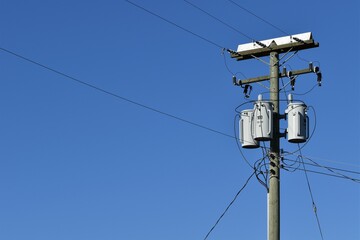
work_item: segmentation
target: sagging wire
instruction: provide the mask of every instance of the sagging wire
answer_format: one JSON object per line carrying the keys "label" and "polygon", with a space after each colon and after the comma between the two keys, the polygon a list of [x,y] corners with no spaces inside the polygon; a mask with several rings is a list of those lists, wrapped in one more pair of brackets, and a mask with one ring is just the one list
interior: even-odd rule
{"label": "sagging wire", "polygon": [[[246,77],[242,72],[238,72],[234,73],[229,67],[227,63],[226,57],[224,53],[226,51],[225,47],[223,50],[222,48],[222,53],[224,61],[224,64],[228,72],[232,74],[232,77],[233,85],[242,87],[243,88],[244,98],[249,98],[251,94],[253,87],[249,84],[245,84],[244,87],[242,83],[241,85],[241,80],[237,80],[237,74],[241,74],[245,79]],[[256,83],[258,84],[265,88],[270,89],[270,88],[258,82]]]}
{"label": "sagging wire", "polygon": [[319,86],[317,82],[315,85],[312,85],[314,86],[307,91],[302,93],[292,93],[293,95],[300,96],[306,95],[313,91],[315,88],[315,87]]}
{"label": "sagging wire", "polygon": [[226,49],[224,48],[223,47],[221,54],[223,57],[225,66],[227,70],[232,76],[236,76],[237,75],[233,72],[232,72],[227,63],[226,57],[225,54]]}
{"label": "sagging wire", "polygon": [[[306,165],[314,167],[323,168],[327,169],[328,170],[334,170],[342,172],[346,172],[347,173],[360,175],[360,172],[351,170],[344,169],[332,167],[321,165],[316,162],[317,163],[313,163],[305,162]],[[288,164],[291,165],[295,164],[299,162],[298,160],[295,160],[288,158],[284,158],[284,160],[289,161],[294,163],[292,164]],[[311,162],[315,162],[315,161],[307,157],[302,155],[301,157],[304,159],[310,160]],[[298,155],[293,155],[297,157],[297,159],[301,156]],[[336,173],[335,171],[334,173]],[[347,178],[349,178],[348,176]]]}
{"label": "sagging wire", "polygon": [[[303,93],[299,93],[299,94],[294,93],[294,95],[305,95],[309,93],[317,86],[322,86],[322,73],[320,70],[320,64],[317,60],[318,66],[314,65],[314,63],[312,62],[308,62],[309,66],[309,68],[312,72],[316,74],[317,78],[317,84],[316,84],[309,90]],[[293,76],[291,69],[290,71],[287,71],[287,68],[285,65],[282,70],[282,75],[285,75],[291,80],[286,84],[283,83],[283,87],[278,91],[282,91],[282,90],[286,91],[286,87],[290,84],[293,92],[295,89],[295,83],[296,79],[299,75]],[[290,65],[286,65],[289,66],[290,66],[290,70],[291,68],[291,66]]]}
{"label": "sagging wire", "polygon": [[[320,70],[320,62],[318,61],[311,62],[301,58],[298,56],[300,59],[308,63],[310,68],[312,69],[312,73],[313,71],[317,76],[317,80],[318,86],[322,86],[322,72]],[[317,63],[318,66],[314,65],[314,63]]]}
{"label": "sagging wire", "polygon": [[[287,100],[287,95],[286,86],[284,84],[283,78],[281,77],[282,88],[278,91],[281,92],[281,89],[283,89],[285,97]],[[289,100],[286,102],[289,103]]]}
{"label": "sagging wire", "polygon": [[[266,148],[265,143],[263,143],[264,147],[261,147],[263,155],[263,157],[254,162],[253,169],[253,173],[250,177],[247,182],[248,182],[251,177],[255,175],[256,178],[261,185],[266,189],[267,193],[269,193],[269,189],[268,182],[269,171],[268,167],[269,163],[266,163],[266,158],[267,160],[268,156]],[[235,201],[240,192],[244,189],[247,183],[245,183],[245,185],[239,191],[236,195],[233,200],[228,206],[225,210],[220,216],[216,222],[210,230],[206,235],[204,239],[205,240],[206,240],[211,233],[215,228],[223,217],[230,207]],[[244,159],[251,168],[251,163],[247,160],[242,152],[241,148],[239,144],[239,143],[238,139],[236,142],[239,150]],[[236,114],[234,120],[234,125],[235,137],[237,133],[236,126],[237,120],[239,116],[240,115]]]}
{"label": "sagging wire", "polygon": [[222,53],[224,61],[225,66],[228,72],[232,74],[232,77],[233,85],[238,86],[239,86],[245,90],[243,90],[244,96],[244,98],[249,98],[252,91],[252,86],[248,84],[245,84],[244,87],[241,83],[241,81],[238,81],[236,77],[239,73],[245,78],[247,77],[241,72],[234,73],[229,67],[227,63],[226,58],[224,53],[226,49],[222,49]]}
{"label": "sagging wire", "polygon": [[247,104],[251,103],[255,103],[257,101],[255,100],[250,100],[248,101],[247,101],[239,105],[234,109],[236,113],[240,114],[242,112],[239,110],[238,109]]}
{"label": "sagging wire", "polygon": [[[293,172],[297,171],[300,167],[300,160],[299,162],[300,157],[298,155],[296,159],[296,160],[289,159],[287,158],[283,158],[282,156],[281,161],[281,168],[289,172]],[[289,164],[285,161],[290,161],[293,163]]]}
{"label": "sagging wire", "polygon": [[204,238],[204,240],[206,240],[219,223],[221,219],[225,216],[226,213],[232,205],[236,200],[239,195],[245,188],[249,182],[252,177],[256,174],[255,170],[249,177],[246,181],[244,185],[241,188],[236,194],[232,200],[228,205],[220,216],[212,227],[208,232]]}
{"label": "sagging wire", "polygon": [[[264,172],[264,171],[257,169],[256,170],[256,177],[259,183],[264,187],[265,187],[266,191],[269,192],[269,188],[267,183],[268,181],[268,175],[269,171]],[[263,180],[259,178],[260,174],[263,178]]]}
{"label": "sagging wire", "polygon": [[[307,172],[310,173],[318,174],[327,176],[339,178],[349,180],[349,178],[347,177],[343,177],[336,174],[332,174],[318,171],[313,170],[309,170],[308,168]],[[358,179],[352,178],[351,180],[357,183],[360,183],[360,179]],[[304,171],[303,169],[299,168],[296,170]],[[289,168],[291,168],[290,166]]]}
{"label": "sagging wire", "polygon": [[[310,158],[314,160],[315,159],[320,160],[318,161],[323,161],[331,163],[345,165],[349,167],[356,168],[360,170],[360,165],[347,163],[341,161],[337,161],[328,159],[310,156],[303,156],[305,159]],[[359,173],[360,175],[360,172],[356,172]]]}
{"label": "sagging wire", "polygon": [[[265,187],[267,192],[269,192],[268,181],[268,177],[269,171],[268,167],[269,163],[266,163],[266,159],[268,158],[268,153],[267,155],[265,143],[262,144],[264,145],[262,149],[263,157],[254,162],[254,168],[256,172],[256,177],[260,184]],[[262,178],[264,179],[260,179],[260,175]]]}
{"label": "sagging wire", "polygon": [[[282,157],[288,161],[290,161],[294,162],[294,165],[298,163],[300,158],[300,160],[301,160],[305,159],[311,162],[309,163],[303,163],[310,166],[317,167],[325,169],[331,173],[333,174],[330,174],[326,173],[317,171],[307,170],[309,172],[326,175],[329,176],[341,178],[345,179],[350,180],[356,183],[360,183],[360,179],[340,173],[341,172],[346,172],[352,174],[360,174],[360,172],[331,167],[323,165],[322,165],[318,163],[312,159],[301,154],[301,149],[305,146],[300,147],[299,143],[298,146],[298,151],[296,152],[300,152],[300,154],[291,153],[287,152],[289,154],[293,155],[297,157],[296,160],[294,160],[287,158]],[[298,167],[292,167],[294,166],[284,164],[284,169],[288,171],[291,171],[288,169],[292,169],[291,172],[293,172],[297,170],[301,170],[304,171],[304,170]]]}
{"label": "sagging wire", "polygon": [[300,56],[299,52],[296,56],[301,60],[307,63],[308,63],[312,62]]}
{"label": "sagging wire", "polygon": [[310,161],[317,166],[325,169],[332,173],[342,177],[349,180],[353,181],[357,183],[360,183],[360,181],[358,179],[352,178],[348,176],[341,173],[339,173],[333,170],[332,168],[318,164],[317,162],[312,160],[313,159],[307,158],[302,156],[301,152],[300,150],[300,154],[302,159],[305,158]]}
{"label": "sagging wire", "polygon": [[324,239],[320,222],[318,214],[317,209],[316,203],[315,203],[312,191],[310,184],[310,183],[307,172],[302,155],[299,143],[298,145],[300,156],[300,160],[302,164],[306,179],[312,203],[313,209],[317,222],[318,227],[321,237],[322,240],[324,240]]}

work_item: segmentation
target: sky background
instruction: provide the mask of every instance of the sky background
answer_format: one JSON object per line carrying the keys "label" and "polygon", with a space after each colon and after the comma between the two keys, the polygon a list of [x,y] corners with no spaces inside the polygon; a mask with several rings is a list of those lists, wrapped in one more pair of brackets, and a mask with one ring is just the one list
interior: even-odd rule
{"label": "sky background", "polygon": [[[124,101],[71,80],[0,50],[0,238],[8,240],[112,240],[117,239],[202,240],[252,172],[239,152],[234,139],[177,120]],[[265,87],[255,84],[250,99],[244,99],[241,88],[232,85],[232,72],[238,72],[238,78],[268,75],[268,66],[257,60],[237,62],[219,48],[133,6],[125,1],[89,1],[1,0],[0,5],[0,47],[11,51],[117,95],[229,135],[234,135],[235,107],[256,98],[258,93],[267,91]],[[321,66],[324,84],[307,94],[295,97],[316,109],[316,130],[312,138],[302,150],[302,154],[323,165],[360,172],[359,84],[360,50],[358,42],[360,35],[360,6],[357,0],[331,1],[265,1],[235,0],[239,4],[290,34],[313,32],[314,39],[320,43],[320,47],[302,51],[286,63],[288,69],[304,69],[310,60]],[[325,240],[360,240],[360,189],[358,183],[345,179],[309,173],[309,179]],[[253,177],[220,223],[208,239],[266,239],[266,189]],[[281,177],[281,239],[321,239],[313,210],[304,171],[287,172],[283,169]],[[251,40],[221,24],[183,1],[146,0],[134,0],[134,2],[221,46],[232,49]],[[194,0],[194,3],[255,40],[261,40],[284,36],[282,32],[225,0],[204,1]],[[316,85],[316,75],[308,74],[297,78],[295,93],[304,93]],[[253,163],[262,156],[261,149],[243,151],[248,161]],[[296,151],[297,146],[282,139],[281,146],[286,151]],[[309,110],[311,130],[315,127],[315,114]],[[314,170],[332,174],[322,167]],[[252,104],[245,104],[241,109],[252,108]],[[360,178],[358,174],[344,173],[355,178]],[[283,113],[286,103],[282,102],[281,109]]]}

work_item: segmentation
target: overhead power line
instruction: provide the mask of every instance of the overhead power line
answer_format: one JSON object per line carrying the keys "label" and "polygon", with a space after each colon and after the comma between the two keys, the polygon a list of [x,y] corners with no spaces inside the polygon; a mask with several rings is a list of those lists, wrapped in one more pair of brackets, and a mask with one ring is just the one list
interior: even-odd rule
{"label": "overhead power line", "polygon": [[314,161],[309,158],[306,158],[314,164],[327,170],[330,172],[338,175],[353,181],[358,182],[357,180],[341,173],[339,173],[333,170],[333,168],[330,168],[326,166],[321,165]]}
{"label": "overhead power line", "polygon": [[199,10],[205,14],[209,16],[219,22],[226,26],[232,30],[247,38],[252,41],[256,41],[253,38],[246,34],[240,31],[227,23],[211,14],[193,3],[187,0],[183,0],[187,3],[193,7]]}
{"label": "overhead power line", "polygon": [[227,49],[219,44],[194,32],[183,27],[174,22],[167,19],[149,10],[144,7],[137,4],[128,0],[125,0],[125,1],[142,10],[164,21],[186,32],[191,34],[196,37],[204,41],[209,43],[218,48],[223,49]]}
{"label": "overhead power line", "polygon": [[[353,181],[353,182],[360,183],[360,179],[348,177],[346,177],[336,174],[331,174],[323,172],[311,170],[307,169],[306,171],[311,173],[323,175],[333,177],[340,178]],[[298,167],[286,166],[288,167],[284,168],[283,169],[287,170],[285,169],[290,169],[304,171],[304,170]]]}
{"label": "overhead power line", "polygon": [[243,10],[257,18],[262,21],[269,25],[278,30],[286,35],[290,35],[290,34],[270,22],[256,14],[246,8],[242,6],[236,2],[232,0],[227,0],[230,2]]}
{"label": "overhead power line", "polygon": [[[352,170],[350,170],[339,168],[331,167],[323,165],[311,163],[308,163],[304,162],[305,166],[306,165],[312,166],[320,168],[324,168],[328,170],[331,169],[331,170],[335,170],[344,172],[349,173],[356,174],[360,175],[360,172]],[[284,160],[289,161],[296,163],[299,161],[287,158],[284,158]],[[302,155],[297,156],[300,157],[304,159],[308,159],[308,158]]]}
{"label": "overhead power line", "polygon": [[[311,156],[306,156],[302,155],[303,158],[306,159],[310,159],[310,157],[313,161],[315,159],[319,161],[332,163],[337,164],[338,164],[350,167],[354,167],[358,169],[360,169],[360,165],[354,164],[349,163],[340,161],[333,160],[322,158]],[[299,157],[299,155],[294,153],[294,154],[290,152],[284,151],[284,153],[296,156],[297,157]]]}
{"label": "overhead power line", "polygon": [[[323,234],[321,226],[319,217],[317,212],[317,208],[313,195],[308,176],[306,167],[305,166],[304,161],[302,157],[300,157],[301,162],[303,166],[303,168],[305,175],[308,188],[312,203],[314,213],[316,218],[319,231],[320,235],[322,240],[324,240]],[[298,145],[298,146],[300,154],[301,154],[301,150],[299,144]]]}
{"label": "overhead power line", "polygon": [[200,124],[194,122],[174,115],[157,109],[130,99],[119,95],[99,87],[81,80],[55,69],[38,62],[2,47],[0,47],[0,50],[9,54],[45,69],[66,78],[78,83],[82,85],[96,90],[104,94],[109,95],[118,99],[148,110],[179,121],[186,123],[205,130],[233,139],[237,137],[231,135]]}
{"label": "overhead power line", "polygon": [[228,205],[226,208],[217,220],[213,226],[206,235],[204,239],[205,240],[208,238],[211,233],[216,227],[219,223],[220,221],[224,216],[231,206],[236,200],[239,195],[245,188],[249,182],[251,178],[255,175],[256,171],[254,171],[249,177],[246,181],[245,183],[242,187],[236,194],[233,199]]}

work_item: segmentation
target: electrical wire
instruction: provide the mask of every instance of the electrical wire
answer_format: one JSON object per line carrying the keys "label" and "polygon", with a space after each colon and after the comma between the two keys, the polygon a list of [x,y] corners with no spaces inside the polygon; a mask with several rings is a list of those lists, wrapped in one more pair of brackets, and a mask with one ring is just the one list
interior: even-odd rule
{"label": "electrical wire", "polygon": [[247,101],[239,105],[235,108],[235,112],[238,113],[242,112],[238,109],[246,104],[250,103],[254,103],[257,101],[255,100],[251,100]]}
{"label": "electrical wire", "polygon": [[307,159],[310,158],[314,160],[315,159],[321,161],[332,163],[344,165],[351,167],[355,167],[359,169],[360,171],[360,165],[352,164],[339,161],[332,160],[321,158],[310,156],[304,156],[303,154],[303,158]]}
{"label": "electrical wire", "polygon": [[249,182],[251,178],[255,175],[256,172],[254,171],[246,181],[244,185],[241,188],[236,194],[232,200],[228,205],[220,216],[212,227],[208,232],[204,238],[204,240],[206,240],[209,236],[211,233],[216,227],[224,216],[231,206],[236,200],[239,195],[245,188]]}
{"label": "electrical wire", "polygon": [[[254,168],[256,172],[256,177],[258,181],[261,185],[265,187],[266,191],[269,192],[268,181],[268,172],[269,172],[267,167],[266,158],[268,158],[267,154],[265,153],[264,152],[264,147],[263,150],[263,157],[257,160],[254,164]],[[259,179],[261,178],[258,176],[260,176],[264,179]],[[264,169],[264,170],[261,169],[265,168]]]}
{"label": "electrical wire", "polygon": [[[337,172],[332,169],[334,168],[330,168],[326,166],[321,165],[312,160],[308,158],[306,158],[314,164],[317,165],[317,166],[325,169],[332,173],[336,174],[345,178],[353,181],[356,182],[360,183],[358,180],[345,175]],[[303,158],[302,155],[301,157]]]}
{"label": "electrical wire", "polygon": [[238,33],[246,38],[247,38],[252,41],[256,42],[253,38],[246,34],[240,31],[227,23],[213,15],[203,9],[191,2],[187,0],[184,0],[184,2],[185,2],[191,6],[197,9],[207,15],[219,22],[226,26],[232,30]]}
{"label": "electrical wire", "polygon": [[[360,172],[351,170],[344,169],[332,167],[326,166],[321,165],[317,163],[309,163],[305,162],[304,164],[310,166],[321,168],[326,168],[328,171],[329,169],[334,170],[344,172],[352,174],[356,174],[360,175]],[[284,160],[294,162],[294,163],[289,166],[295,165],[299,161],[291,159],[287,158],[284,158]],[[301,156],[304,159],[310,159],[302,155]],[[299,154],[297,157],[297,160],[300,156]]]}
{"label": "electrical wire", "polygon": [[319,217],[317,211],[317,207],[315,202],[314,199],[308,176],[307,171],[305,166],[304,161],[301,155],[302,155],[299,143],[298,146],[300,154],[300,161],[302,162],[303,166],[303,170],[304,170],[307,183],[307,184],[309,191],[312,203],[313,209],[317,222],[318,227],[321,237],[322,240],[324,240],[324,239],[320,222]]}
{"label": "electrical wire", "polygon": [[226,57],[224,53],[225,49],[222,50],[222,55],[224,60],[224,64],[227,70],[232,76],[236,76],[236,74],[232,71],[231,70],[228,65],[227,62]]}
{"label": "electrical wire", "polygon": [[[184,0],[186,3],[212,18],[221,23],[227,27],[252,41],[258,44],[259,44],[259,41],[257,41],[253,38],[246,34],[240,31],[234,27],[215,16],[206,11],[188,0]],[[286,32],[279,28],[262,18],[245,8],[236,3],[236,2],[229,0],[231,2],[249,13],[265,22],[270,25],[274,27],[284,33],[287,34]],[[294,56],[298,54],[298,51],[295,51],[292,55],[285,60],[283,61],[281,65],[285,64],[286,62]],[[266,66],[270,64],[264,61],[260,58],[254,56],[252,57],[266,64]],[[229,69],[228,65],[227,65],[225,57],[224,58],[225,65],[228,71],[234,76],[233,72]],[[293,49],[289,49],[289,51],[284,54],[281,59],[278,60],[278,64],[289,52]],[[267,89],[271,89],[258,82],[255,82],[258,84],[263,87]],[[311,90],[302,94],[296,94],[299,95],[304,95],[310,92],[314,89],[314,86]],[[281,91],[283,89],[286,95],[286,91],[284,83],[283,84],[283,88],[279,90]]]}
{"label": "electrical wire", "polygon": [[300,56],[300,54],[295,55],[301,60],[305,62],[309,63],[311,62],[306,59]]}
{"label": "electrical wire", "polygon": [[280,67],[286,63],[288,61],[294,56],[297,55],[299,50],[297,50],[290,56],[281,63],[280,62],[288,53],[292,50],[292,48],[287,51],[289,52],[285,52],[287,53],[283,55],[278,61],[278,63],[280,63],[279,66]]}
{"label": "electrical wire", "polygon": [[[312,162],[313,165],[316,165],[316,167],[320,167],[325,169],[334,174],[335,174],[335,176],[350,180],[357,183],[360,183],[360,179],[355,179],[357,178],[350,177],[341,173],[335,171],[341,171],[356,174],[360,174],[360,172],[355,171],[345,170],[343,169],[330,167],[318,164],[317,162],[308,157],[306,157],[301,154],[299,155],[297,155],[297,157],[301,157],[302,160],[304,158]],[[293,153],[297,152],[301,152],[301,149],[304,148],[305,143],[302,147],[298,147],[300,148],[296,151],[291,153],[287,153],[286,155],[296,155]],[[317,172],[313,171],[316,173],[320,173],[321,172]],[[324,174],[326,175],[328,174],[322,173],[320,174]],[[333,176],[331,173],[330,176]],[[288,166],[285,167],[289,168]],[[293,169],[296,170],[298,169]],[[284,154],[283,156],[285,156]]]}
{"label": "electrical wire", "polygon": [[109,91],[71,76],[60,71],[40,63],[31,59],[9,50],[2,47],[0,47],[1,51],[8,53],[16,57],[38,66],[54,73],[71,80],[80,84],[87,87],[91,88],[107,95],[109,95],[118,99],[148,110],[185,123],[192,125],[199,128],[224,136],[229,138],[236,139],[236,137],[228,134],[200,124],[194,122],[174,115],[157,109],[130,99],[111,92]]}
{"label": "electrical wire", "polygon": [[318,86],[317,82],[311,89],[303,93],[292,93],[293,95],[300,96],[307,95],[308,94],[315,89],[316,86]]}
{"label": "electrical wire", "polygon": [[[311,173],[323,175],[331,177],[339,178],[349,180],[349,177],[345,177],[334,174],[331,174],[318,171],[312,170],[307,169],[306,171]],[[355,178],[351,178],[352,181],[358,183],[360,183],[360,179]],[[297,170],[304,171],[303,169],[299,168],[296,169]],[[294,169],[296,168],[292,167],[288,167],[286,168]],[[288,169],[284,168],[282,169],[286,170]]]}
{"label": "electrical wire", "polygon": [[[287,98],[286,85],[285,87],[283,79],[281,76],[281,82],[283,87],[282,87],[286,100]],[[278,91],[281,92],[281,90]],[[289,101],[286,102],[289,103]]]}
{"label": "electrical wire", "polygon": [[224,64],[227,70],[231,75],[236,77],[239,73],[240,74],[245,78],[247,77],[241,72],[238,72],[234,73],[230,68],[228,65],[225,54],[224,53],[226,49],[223,49],[221,55],[223,56]]}
{"label": "electrical wire", "polygon": [[[281,157],[283,158],[281,158],[282,162],[282,166],[280,167],[284,167],[282,168],[286,169],[290,167],[294,168],[293,169],[293,170],[290,171],[293,172],[294,172],[299,169],[300,165],[299,157],[296,158],[296,160],[293,160]],[[290,164],[287,164],[286,161],[291,161],[294,163]],[[298,167],[293,167],[296,166]]]}
{"label": "electrical wire", "polygon": [[221,49],[225,49],[230,50],[226,48],[225,48],[219,44],[200,35],[181,26],[172,21],[169,20],[147,9],[131,1],[127,0],[125,0],[125,1],[142,10],[164,21],[192,35],[200,39],[211,44],[216,47]]}
{"label": "electrical wire", "polygon": [[287,35],[291,35],[289,34],[285,31],[278,27],[261,17],[252,12],[239,4],[232,0],[227,0],[230,2],[243,10],[257,18],[269,25],[283,33]]}

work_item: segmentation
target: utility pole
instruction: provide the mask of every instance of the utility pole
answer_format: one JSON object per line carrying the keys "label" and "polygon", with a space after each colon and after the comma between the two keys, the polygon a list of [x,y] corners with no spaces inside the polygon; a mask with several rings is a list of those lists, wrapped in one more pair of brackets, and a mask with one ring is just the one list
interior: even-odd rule
{"label": "utility pole", "polygon": [[[280,161],[281,157],[280,152],[280,138],[285,137],[286,133],[280,133],[280,120],[285,116],[280,114],[279,93],[279,77],[289,77],[291,81],[291,85],[295,84],[295,78],[299,75],[313,72],[318,74],[319,70],[315,68],[310,63],[308,68],[300,70],[286,72],[286,69],[280,74],[280,61],[291,52],[295,52],[288,59],[294,55],[300,50],[317,47],[320,45],[314,41],[311,33],[304,33],[290,36],[272,39],[239,45],[237,51],[230,51],[232,57],[239,61],[251,59],[257,59],[263,61],[260,57],[269,56],[271,61],[267,63],[270,67],[270,75],[242,80],[234,79],[234,85],[243,87],[252,83],[263,81],[270,80],[270,101],[273,105],[273,119],[272,123],[273,137],[270,141],[270,150],[268,154],[270,161],[270,170],[268,200],[268,240],[280,240]],[[279,58],[279,54],[284,54],[282,58]]]}
{"label": "utility pole", "polygon": [[274,117],[273,126],[274,136],[272,140],[270,140],[270,174],[269,185],[268,208],[268,222],[268,234],[269,240],[280,240],[280,167],[280,150],[279,123],[280,121],[279,104],[279,55],[277,52],[270,52],[270,100],[273,104],[274,107],[273,112],[273,119]]}

